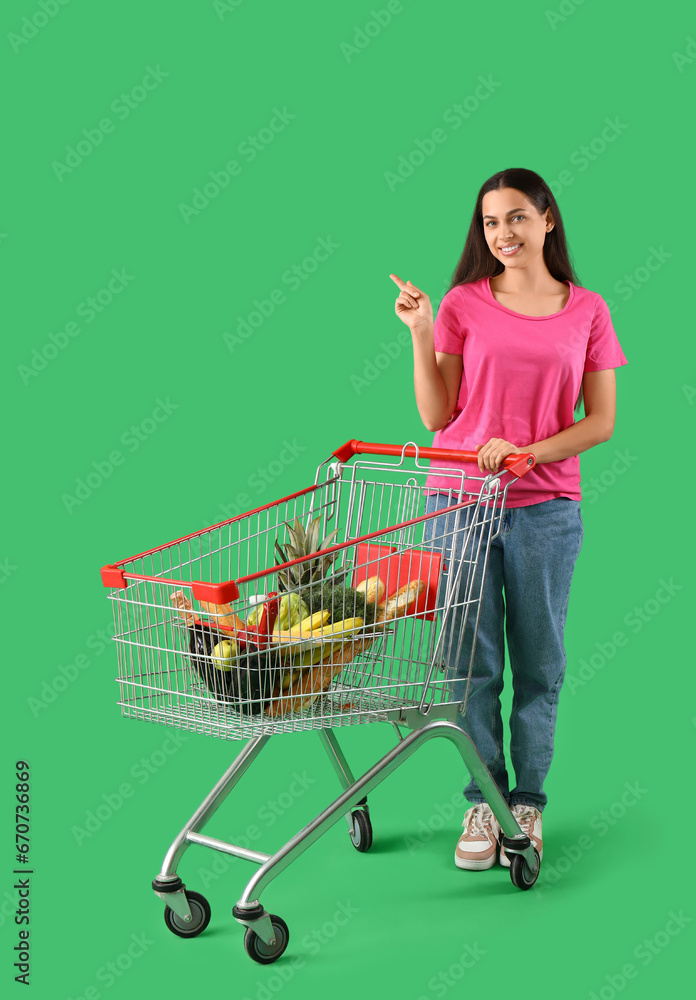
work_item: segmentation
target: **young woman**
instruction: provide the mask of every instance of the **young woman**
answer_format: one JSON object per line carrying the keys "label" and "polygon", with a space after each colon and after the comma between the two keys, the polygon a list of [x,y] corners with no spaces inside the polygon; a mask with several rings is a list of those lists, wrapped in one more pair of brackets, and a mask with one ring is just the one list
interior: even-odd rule
{"label": "young woman", "polygon": [[[558,697],[565,671],[564,631],[572,575],[582,542],[579,453],[611,439],[615,418],[615,368],[627,364],[603,297],[579,284],[570,261],[559,209],[551,190],[538,174],[522,168],[497,172],[480,188],[463,252],[434,322],[431,302],[423,290],[390,274],[400,290],[394,310],[413,333],[415,398],[425,427],[435,433],[433,447],[478,451],[478,469],[443,460],[431,464],[480,476],[498,472],[506,456],[526,452],[534,453],[536,466],[509,487],[499,534],[491,541],[466,709],[458,724],[469,734],[521,826],[542,855],[542,812],[548,800],[542,788],[552,759]],[[468,807],[455,851],[455,864],[467,870],[510,864],[499,844],[501,829],[473,779],[463,791]],[[425,538],[444,551],[445,562],[461,557],[465,530],[455,531],[454,514],[445,509],[460,499],[452,490],[452,480],[430,473],[426,482],[426,512],[446,511],[425,524]],[[511,790],[504,754],[500,698],[505,660],[505,634],[512,673],[513,699],[510,720],[510,755],[516,783]],[[469,616],[460,655],[449,666],[455,700],[461,700],[469,667],[476,607]],[[470,481],[464,489],[479,492],[481,479]],[[454,601],[460,604],[452,628],[461,621],[461,591]],[[585,417],[573,420],[584,396]]]}

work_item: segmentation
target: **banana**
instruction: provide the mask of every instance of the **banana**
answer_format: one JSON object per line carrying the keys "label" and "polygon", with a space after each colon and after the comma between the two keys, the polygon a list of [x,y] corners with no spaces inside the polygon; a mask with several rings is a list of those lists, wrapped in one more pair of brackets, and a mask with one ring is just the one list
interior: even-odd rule
{"label": "banana", "polygon": [[303,638],[309,638],[315,630],[324,625],[328,620],[330,613],[328,610],[324,610],[308,617],[304,619],[299,623],[288,630],[274,629],[271,636],[280,640],[285,640]]}
{"label": "banana", "polygon": [[318,642],[314,644],[310,648],[300,652],[296,652],[290,656],[290,662],[293,667],[297,667],[304,668],[314,666],[320,662],[331,652],[342,645],[343,640],[336,642]]}
{"label": "banana", "polygon": [[[287,632],[274,632],[273,637],[279,641],[281,652],[284,656],[286,666],[297,666],[306,667],[315,665],[328,655],[330,648],[337,644],[326,640],[343,635],[348,630],[358,628],[364,624],[360,617],[347,619],[321,627],[316,627],[310,632],[304,630],[300,636],[298,625]],[[312,618],[318,626],[328,618],[329,611],[315,613]],[[283,644],[291,640],[292,644],[284,648]],[[298,638],[305,640],[297,643]],[[306,618],[302,624],[310,620]]]}
{"label": "banana", "polygon": [[284,692],[289,688],[291,684],[295,684],[299,678],[301,672],[298,668],[284,672],[281,688]]}
{"label": "banana", "polygon": [[361,618],[357,617],[342,620],[331,624],[316,630],[312,634],[312,638],[336,635],[341,634],[350,630],[361,627],[365,621]]}

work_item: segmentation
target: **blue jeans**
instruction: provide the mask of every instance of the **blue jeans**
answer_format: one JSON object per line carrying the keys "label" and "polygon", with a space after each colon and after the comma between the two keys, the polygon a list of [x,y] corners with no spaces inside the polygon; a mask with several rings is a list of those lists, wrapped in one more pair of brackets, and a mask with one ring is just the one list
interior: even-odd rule
{"label": "blue jeans", "polygon": [[[553,498],[543,502],[504,510],[499,536],[491,541],[481,602],[477,639],[465,713],[457,718],[458,724],[470,737],[509,805],[528,804],[542,811],[548,801],[542,787],[551,763],[558,698],[567,663],[563,641],[572,575],[584,534],[579,502],[568,498]],[[456,655],[464,608],[458,607],[453,621],[444,626],[446,637],[443,653],[452,685],[452,701],[463,701],[478,606],[471,604],[460,653]],[[467,531],[455,531],[455,511],[424,523],[424,540],[443,553],[448,572],[456,572]],[[516,783],[511,792],[504,754],[500,695],[502,690],[505,659],[504,632],[512,671],[513,700],[510,721],[510,752]],[[445,493],[427,495],[425,513],[442,510],[455,502]],[[469,600],[478,596],[485,552],[482,544]],[[477,783],[471,779],[463,794],[471,804],[485,801]],[[464,559],[475,554],[482,528],[471,529]],[[467,566],[464,562],[454,603],[463,602]],[[446,574],[441,574],[438,607],[443,607]],[[451,559],[452,539],[456,539],[455,560]],[[499,522],[497,513],[494,533]]]}

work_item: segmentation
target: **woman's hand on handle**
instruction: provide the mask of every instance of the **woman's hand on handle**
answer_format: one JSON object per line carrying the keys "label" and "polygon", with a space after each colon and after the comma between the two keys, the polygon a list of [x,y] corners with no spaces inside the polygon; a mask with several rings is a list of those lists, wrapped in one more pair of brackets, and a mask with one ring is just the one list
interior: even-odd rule
{"label": "woman's hand on handle", "polygon": [[504,439],[494,437],[489,439],[486,444],[480,444],[475,447],[478,454],[478,465],[481,472],[490,472],[497,473],[505,458],[510,455],[522,453],[518,447]]}
{"label": "woman's hand on handle", "polygon": [[433,324],[433,312],[432,305],[428,296],[425,292],[415,286],[410,280],[404,283],[397,275],[390,273],[390,277],[401,290],[395,304],[396,315],[413,331],[419,328],[431,328]]}

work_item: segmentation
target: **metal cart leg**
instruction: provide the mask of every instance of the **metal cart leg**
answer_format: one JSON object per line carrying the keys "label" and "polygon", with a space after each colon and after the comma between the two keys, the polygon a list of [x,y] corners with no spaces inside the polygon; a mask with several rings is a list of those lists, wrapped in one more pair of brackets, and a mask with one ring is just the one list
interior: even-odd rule
{"label": "metal cart leg", "polygon": [[[528,885],[533,884],[539,872],[539,860],[531,841],[520,829],[510,809],[468,735],[453,722],[437,721],[414,730],[383,757],[318,816],[264,862],[249,882],[233,912],[237,921],[248,928],[247,937],[260,940],[267,948],[265,961],[273,961],[274,949],[281,947],[275,929],[280,919],[266,912],[259,899],[262,890],[349,810],[355,807],[365,796],[417,750],[419,746],[433,738],[445,737],[455,744],[467,768],[476,780],[504,833],[506,852],[523,857]],[[414,725],[423,724],[414,714]]]}
{"label": "metal cart leg", "polygon": [[[345,818],[348,824],[351,841],[356,849],[362,853],[367,852],[372,844],[372,829],[366,795],[356,804],[356,808],[346,813]],[[321,728],[318,733],[344,790],[349,788],[356,782],[333,730]]]}
{"label": "metal cart leg", "polygon": [[[269,856],[234,845],[229,845],[199,833],[258,755],[269,739],[268,734],[250,740],[201,804],[173,842],[164,859],[160,873],[151,884],[156,895],[164,901],[174,917],[174,925],[170,929],[185,936],[193,936],[186,933],[195,917],[185,890],[185,885],[176,873],[179,862],[190,843],[196,843],[262,864]],[[207,907],[206,901],[196,894],[197,898]]]}

